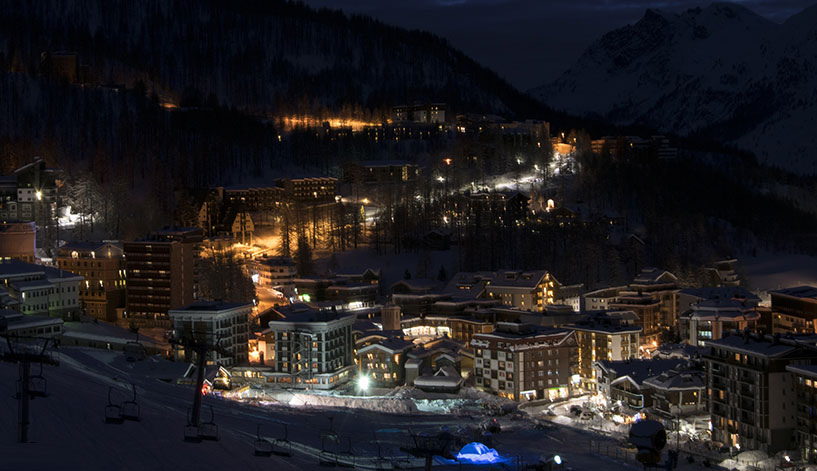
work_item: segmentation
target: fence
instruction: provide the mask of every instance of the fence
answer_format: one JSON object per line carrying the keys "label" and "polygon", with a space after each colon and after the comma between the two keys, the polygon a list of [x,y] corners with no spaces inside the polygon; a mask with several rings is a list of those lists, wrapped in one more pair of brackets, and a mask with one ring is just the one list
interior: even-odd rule
{"label": "fence", "polygon": [[589,452],[603,455],[619,461],[637,463],[635,451],[624,449],[621,446],[614,443],[606,442],[602,442],[591,440],[589,444]]}

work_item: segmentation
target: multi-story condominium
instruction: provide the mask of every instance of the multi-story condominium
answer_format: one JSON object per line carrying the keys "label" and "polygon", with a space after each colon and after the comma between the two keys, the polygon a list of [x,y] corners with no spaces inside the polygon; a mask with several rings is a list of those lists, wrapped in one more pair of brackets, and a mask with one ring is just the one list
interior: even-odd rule
{"label": "multi-story condominium", "polygon": [[285,296],[289,297],[295,295],[295,285],[294,280],[297,275],[297,270],[296,266],[290,257],[273,257],[265,256],[253,260],[250,264],[250,270],[254,280],[259,286],[274,289],[280,292]]}
{"label": "multi-story condominium", "polygon": [[736,286],[721,286],[717,287],[689,288],[681,289],[678,294],[679,298],[679,307],[678,311],[682,316],[696,304],[702,301],[721,299],[724,300],[729,299],[743,302],[745,305],[756,307],[760,302],[760,298],[744,288]]}
{"label": "multi-story condominium", "polygon": [[202,230],[198,228],[169,227],[151,234],[144,240],[124,243],[127,272],[127,310],[124,318],[120,322],[141,326],[162,327],[170,327],[170,322],[167,315],[169,310],[192,304],[196,298],[197,281],[196,264],[198,253],[198,247],[202,240]]}
{"label": "multi-story condominium", "polygon": [[507,270],[495,272],[483,291],[483,296],[500,301],[504,306],[510,306],[529,311],[543,311],[548,304],[566,304],[578,307],[580,296],[581,285],[574,285],[566,286],[561,284],[551,274],[544,270],[528,272]]}
{"label": "multi-story condominium", "polygon": [[358,349],[356,361],[359,369],[359,374],[370,378],[371,384],[380,387],[394,387],[404,384],[406,375],[405,364],[408,358],[407,354],[414,346],[413,342],[399,338],[388,338],[368,345]]}
{"label": "multi-story condominium", "polygon": [[807,286],[800,286],[771,291],[772,328],[774,332],[817,333],[817,287]]}
{"label": "multi-story condominium", "polygon": [[283,195],[285,199],[295,203],[312,204],[331,202],[335,201],[335,197],[337,194],[337,179],[332,177],[309,177],[311,178],[291,179],[280,179],[276,181],[277,186],[281,187],[285,190]]}
{"label": "multi-story condominium", "polygon": [[620,294],[621,296],[642,295],[647,295],[651,297],[660,304],[660,317],[659,321],[662,328],[667,329],[676,327],[678,323],[678,295],[679,289],[677,285],[677,277],[671,273],[667,271],[655,268],[645,268],[637,275],[627,289],[623,290]]}
{"label": "multi-story condominium", "polygon": [[435,123],[445,123],[446,103],[440,103],[422,104],[418,103],[413,105],[404,105],[394,106],[392,110],[392,120],[396,122]]}
{"label": "multi-story condominium", "polygon": [[[219,347],[208,349],[207,365],[230,366],[248,364],[249,317],[252,311],[253,304],[211,302],[199,302],[177,309],[168,310],[168,316],[172,324],[175,339],[191,339],[210,346]],[[176,360],[193,361],[195,352],[186,350],[183,346],[176,350]]]}
{"label": "multi-story condominium", "polygon": [[545,329],[527,324],[498,323],[495,331],[489,334],[475,334],[471,344],[474,349],[474,374],[477,388],[516,401],[566,398],[573,394],[578,382],[576,355],[578,348],[574,331],[562,329]]}
{"label": "multi-story condominium", "polygon": [[595,311],[606,310],[610,308],[611,304],[614,304],[618,298],[620,293],[626,289],[626,286],[622,286],[618,287],[613,287],[605,288],[582,294],[583,303],[582,310],[589,311]]}
{"label": "multi-story condominium", "polygon": [[692,309],[682,314],[680,325],[681,337],[691,345],[704,346],[707,341],[720,339],[724,333],[733,330],[741,331],[747,328],[754,329],[761,317],[755,306],[733,299],[712,299],[699,302],[691,307]]}
{"label": "multi-story condominium", "polygon": [[803,364],[799,365],[790,365],[786,366],[787,371],[794,375],[794,387],[796,414],[795,436],[802,458],[809,463],[817,463],[817,409],[815,405],[817,401],[817,365],[811,364]]}
{"label": "multi-story condominium", "polygon": [[352,326],[357,318],[352,314],[334,310],[317,310],[301,302],[276,309],[283,318],[269,321],[269,337],[274,340],[274,362],[273,372],[265,374],[269,383],[281,387],[303,389],[331,389],[346,383],[350,378],[355,368],[354,359],[354,349],[355,345],[352,335]]}
{"label": "multi-story condominium", "polygon": [[0,221],[18,221],[23,222],[42,221],[42,217],[54,214],[56,210],[57,194],[59,183],[59,170],[47,168],[45,161],[36,157],[34,161],[15,170],[13,175],[0,177]]}
{"label": "multi-story condominium", "polygon": [[415,164],[399,161],[368,161],[358,163],[356,162],[348,163],[343,166],[343,179],[344,183],[373,185],[398,184],[409,182],[416,181],[421,172],[421,168]]}
{"label": "multi-story condominium", "polygon": [[630,294],[626,295],[621,295],[616,302],[610,304],[609,308],[615,310],[628,310],[634,312],[638,318],[637,325],[641,327],[640,341],[642,346],[655,347],[660,343],[660,335],[666,331],[662,322],[661,303],[648,294]]}
{"label": "multi-story condominium", "polygon": [[795,447],[796,409],[797,398],[795,394],[794,375],[787,367],[814,363],[817,358],[817,350],[813,347],[817,338],[804,336],[755,335],[748,333],[731,335],[707,343],[712,352],[704,357],[708,364],[709,406],[712,428],[712,439],[730,446],[738,445],[744,450],[760,450],[770,454]]}
{"label": "multi-story condominium", "polygon": [[79,320],[81,309],[79,298],[80,284],[85,280],[82,276],[62,269],[26,263],[18,260],[9,260],[0,263],[0,286],[7,293],[3,296],[14,300],[14,308],[27,315],[43,315],[57,317],[67,320]]}
{"label": "multi-story condominium", "polygon": [[11,309],[0,309],[0,331],[2,331],[3,335],[25,337],[52,338],[58,338],[62,336],[64,320],[52,317],[35,315],[25,315]]}
{"label": "multi-story condominium", "polygon": [[85,314],[100,320],[111,322],[116,322],[117,309],[125,307],[126,277],[126,269],[124,253],[120,246],[111,243],[70,242],[60,247],[56,260],[58,267],[84,276],[85,280],[80,286],[79,297]]}
{"label": "multi-story condominium", "polygon": [[0,219],[0,261],[14,259],[29,263],[33,263],[35,258],[35,245],[36,231],[34,222],[11,222]]}
{"label": "multi-story condominium", "polygon": [[740,284],[740,280],[736,272],[737,259],[717,260],[712,267],[705,269],[710,278],[709,281],[712,285],[722,287],[738,287]]}
{"label": "multi-story condominium", "polygon": [[639,352],[641,327],[637,323],[638,317],[631,311],[607,311],[592,313],[582,320],[564,327],[575,330],[578,347],[578,373],[581,379],[580,385],[583,390],[593,392],[597,391],[595,363],[602,360],[613,361],[621,361],[639,357]]}

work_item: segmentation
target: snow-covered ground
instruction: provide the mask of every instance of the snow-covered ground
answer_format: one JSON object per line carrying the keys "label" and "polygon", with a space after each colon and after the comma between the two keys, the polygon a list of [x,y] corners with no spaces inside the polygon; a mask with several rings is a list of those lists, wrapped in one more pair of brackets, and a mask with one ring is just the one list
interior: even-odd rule
{"label": "snow-covered ground", "polygon": [[[49,397],[32,401],[31,444],[16,444],[17,403],[13,396],[16,386],[17,366],[0,363],[0,452],[3,456],[0,469],[52,470],[237,469],[317,469],[321,446],[321,432],[329,428],[329,417],[334,417],[334,429],[340,438],[339,443],[325,443],[327,450],[345,451],[350,443],[360,469],[372,469],[379,451],[392,462],[406,459],[406,453],[399,448],[412,442],[409,431],[433,433],[445,428],[458,436],[461,444],[476,439],[485,440],[503,456],[520,457],[528,464],[536,462],[540,455],[558,453],[565,459],[565,469],[639,469],[631,463],[618,463],[608,457],[588,453],[590,440],[607,440],[585,431],[557,426],[547,430],[536,430],[532,419],[516,414],[498,417],[504,431],[489,438],[481,437],[480,425],[488,416],[421,413],[386,413],[357,409],[295,406],[232,401],[207,396],[204,401],[203,417],[209,420],[209,406],[213,406],[221,438],[218,442],[187,443],[183,441],[183,429],[193,393],[192,388],[165,381],[178,365],[161,360],[131,363],[123,361],[121,353],[77,348],[61,348],[59,367],[45,367],[42,374],[48,381]],[[103,419],[109,386],[114,386],[114,402],[127,400],[129,383],[136,385],[143,420],[119,425],[105,424]],[[293,458],[262,458],[253,456],[253,442],[258,424],[263,436],[273,438],[283,436],[285,423],[294,452]],[[397,391],[396,398],[413,393]],[[361,401],[380,401],[376,398],[360,398]],[[434,469],[457,469],[440,465]]]}

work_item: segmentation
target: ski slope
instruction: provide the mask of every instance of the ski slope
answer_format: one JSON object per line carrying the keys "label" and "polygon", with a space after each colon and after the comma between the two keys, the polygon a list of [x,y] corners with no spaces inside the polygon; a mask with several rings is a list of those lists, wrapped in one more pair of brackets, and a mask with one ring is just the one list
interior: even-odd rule
{"label": "ski slope", "polygon": [[[329,417],[333,417],[339,443],[325,443],[327,451],[346,452],[350,445],[359,469],[375,469],[379,449],[384,458],[380,465],[410,464],[401,447],[411,443],[409,430],[435,433],[445,426],[453,432],[461,428],[476,428],[486,417],[414,413],[406,415],[313,407],[261,406],[209,397],[204,398],[203,420],[209,419],[209,406],[213,406],[221,440],[217,442],[187,443],[183,441],[183,428],[192,398],[192,387],[163,382],[161,378],[174,368],[185,365],[151,359],[134,363],[125,362],[120,353],[78,348],[60,348],[60,367],[44,367],[43,375],[48,381],[49,397],[31,401],[31,444],[16,444],[17,402],[13,397],[18,371],[15,365],[0,362],[0,470],[195,470],[204,469],[277,470],[318,469],[321,450],[321,432],[329,428]],[[540,455],[558,453],[565,459],[565,469],[638,469],[632,464],[617,463],[606,457],[587,453],[589,441],[605,439],[584,431],[558,426],[546,431],[534,430],[529,419],[512,420],[502,417],[503,432],[495,435],[490,445],[504,456],[522,457],[527,464],[537,462]],[[116,387],[114,402],[128,399],[130,382],[136,385],[143,420],[116,425],[103,423],[109,385]],[[264,436],[274,438],[282,436],[286,424],[294,453],[291,458],[254,456],[253,443],[258,423]],[[438,464],[434,469],[459,469]],[[34,366],[31,373],[39,373],[39,367]],[[421,465],[415,458],[410,465]]]}

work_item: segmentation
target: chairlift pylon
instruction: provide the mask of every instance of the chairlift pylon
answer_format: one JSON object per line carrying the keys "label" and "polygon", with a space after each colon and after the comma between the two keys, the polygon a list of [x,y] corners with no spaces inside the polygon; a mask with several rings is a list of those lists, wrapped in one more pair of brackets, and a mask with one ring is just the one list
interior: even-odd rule
{"label": "chairlift pylon", "polygon": [[261,426],[259,423],[256,430],[256,439],[254,442],[254,455],[262,457],[270,457],[273,453],[273,444],[269,440],[262,437],[260,432]]}
{"label": "chairlift pylon", "polygon": [[135,385],[131,383],[133,393],[132,400],[124,401],[121,406],[121,415],[124,420],[140,421],[140,407],[136,400],[137,394]]}
{"label": "chairlift pylon", "polygon": [[121,424],[125,421],[122,416],[121,406],[113,403],[111,398],[112,394],[113,387],[109,387],[108,394],[108,403],[105,407],[105,423],[110,424]]}

